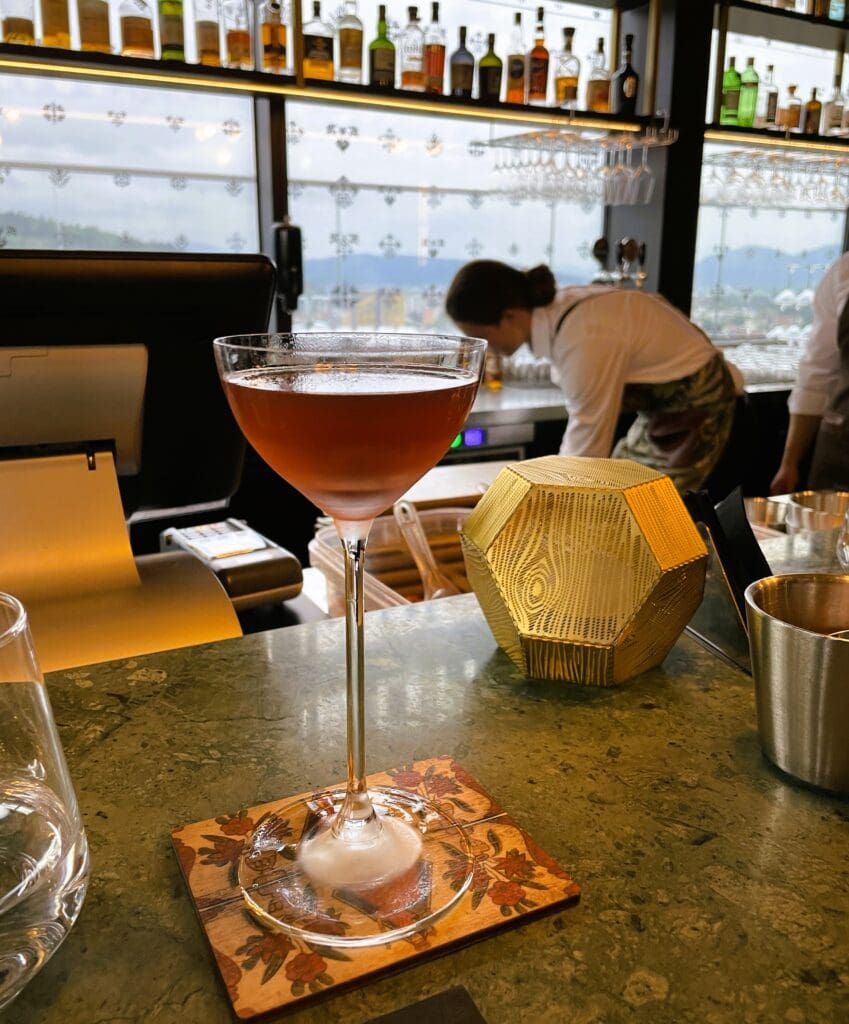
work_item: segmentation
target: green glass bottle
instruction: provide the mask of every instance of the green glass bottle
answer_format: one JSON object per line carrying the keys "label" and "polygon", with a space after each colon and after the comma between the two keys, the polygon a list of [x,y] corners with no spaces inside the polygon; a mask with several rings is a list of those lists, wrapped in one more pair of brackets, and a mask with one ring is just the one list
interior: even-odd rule
{"label": "green glass bottle", "polygon": [[495,33],[488,33],[488,50],[481,59],[479,65],[479,97],[482,102],[498,102],[500,98],[503,69],[503,61],[494,53]]}
{"label": "green glass bottle", "polygon": [[388,38],[386,16],[386,5],[379,5],[378,28],[377,37],[369,44],[369,58],[370,84],[383,89],[395,89],[395,71],[396,51],[393,42]]}
{"label": "green glass bottle", "polygon": [[729,57],[729,66],[723,74],[722,89],[722,101],[720,115],[720,125],[737,125],[738,121],[741,86],[741,77],[736,68],[735,57]]}
{"label": "green glass bottle", "polygon": [[161,58],[165,60],[185,61],[184,39],[183,0],[159,0],[159,18],[160,24]]}
{"label": "green glass bottle", "polygon": [[741,76],[740,94],[737,124],[742,127],[750,127],[754,125],[757,113],[759,86],[759,77],[754,67],[754,58],[750,56],[747,60],[747,65]]}

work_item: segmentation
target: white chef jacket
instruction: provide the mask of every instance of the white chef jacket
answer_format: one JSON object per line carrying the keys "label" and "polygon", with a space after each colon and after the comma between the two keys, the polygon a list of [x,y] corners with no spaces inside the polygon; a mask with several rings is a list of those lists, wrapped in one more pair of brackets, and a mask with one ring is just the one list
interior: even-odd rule
{"label": "white chef jacket", "polygon": [[788,407],[791,414],[822,416],[826,412],[833,390],[837,383],[840,365],[840,354],[838,346],[838,323],[849,296],[849,252],[838,259],[825,274],[816,291],[813,302],[813,325],[799,367],[797,379],[788,400]]}
{"label": "white chef jacket", "polygon": [[[600,285],[559,289],[552,304],[532,310],[530,342],[535,355],[551,360],[552,378],[562,389],[569,420],[560,450],[560,454],[608,457],[611,451],[626,383],[663,383],[687,377],[706,365],[718,352],[706,335],[660,295]],[[554,334],[562,314],[578,298],[582,299]],[[736,374],[739,391],[741,379],[735,367]]]}

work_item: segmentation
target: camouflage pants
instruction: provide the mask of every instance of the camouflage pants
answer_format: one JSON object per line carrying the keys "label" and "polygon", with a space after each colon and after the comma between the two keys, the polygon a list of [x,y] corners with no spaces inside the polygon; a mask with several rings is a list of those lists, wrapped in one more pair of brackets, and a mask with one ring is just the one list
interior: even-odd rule
{"label": "camouflage pants", "polygon": [[719,460],[731,432],[736,402],[734,382],[722,356],[719,354],[692,375],[675,381],[656,384],[627,384],[624,391],[622,407],[624,412],[636,412],[636,419],[626,436],[617,443],[611,455],[615,458],[630,458],[669,476],[679,491],[694,490],[701,487]]}

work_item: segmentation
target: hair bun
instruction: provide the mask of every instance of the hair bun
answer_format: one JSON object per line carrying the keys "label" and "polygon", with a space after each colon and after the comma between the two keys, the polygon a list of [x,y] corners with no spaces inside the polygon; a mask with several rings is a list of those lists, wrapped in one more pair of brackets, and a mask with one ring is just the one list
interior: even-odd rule
{"label": "hair bun", "polygon": [[531,308],[548,305],[554,300],[556,292],[556,283],[553,273],[547,265],[540,264],[523,272],[528,288],[528,296]]}

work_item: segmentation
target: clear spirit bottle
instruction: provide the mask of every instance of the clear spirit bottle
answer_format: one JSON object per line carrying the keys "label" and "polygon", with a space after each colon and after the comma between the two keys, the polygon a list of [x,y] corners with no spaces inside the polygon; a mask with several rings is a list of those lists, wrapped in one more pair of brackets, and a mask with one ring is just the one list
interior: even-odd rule
{"label": "clear spirit bottle", "polygon": [[535,105],[545,105],[547,99],[550,56],[548,51],[544,44],[544,9],[541,5],[537,10],[537,19],[534,40],[534,46],[528,55],[528,102]]}
{"label": "clear spirit bottle", "polygon": [[838,74],[834,76],[832,92],[823,107],[821,128],[820,130],[823,135],[835,135],[840,133],[842,127],[844,112],[844,102],[841,90],[841,76]]}
{"label": "clear spirit bottle", "polygon": [[431,22],[426,32],[424,42],[424,69],[425,93],[442,95],[444,91],[444,75],[446,51],[446,38],[444,30],[439,22],[439,2],[432,2],[432,9]]}
{"label": "clear spirit bottle", "polygon": [[418,8],[411,5],[408,9],[409,22],[402,36],[401,47],[401,88],[412,91],[419,92],[424,92],[424,33],[418,20]]}
{"label": "clear spirit bottle", "polygon": [[588,111],[595,112],[609,112],[610,82],[604,49],[604,37],[598,37],[596,52],[592,56],[586,95],[586,106]]}
{"label": "clear spirit bottle", "polygon": [[369,61],[370,83],[382,89],[395,89],[395,69],[396,53],[394,45],[388,36],[386,16],[386,5],[380,4],[378,14],[378,29],[376,38],[369,44]]}
{"label": "clear spirit bottle", "polygon": [[759,127],[775,129],[777,125],[778,103],[778,89],[775,83],[774,74],[774,65],[770,64],[766,67],[766,72],[762,81],[759,94],[758,111],[755,124]]}
{"label": "clear spirit bottle", "polygon": [[363,57],[363,28],[362,21],[358,17],[356,0],[346,0],[343,15],[338,24],[338,67],[337,76],[339,81],[359,85],[362,81]]}
{"label": "clear spirit bottle", "polygon": [[562,108],[573,109],[577,106],[578,98],[578,87],[580,72],[580,61],[573,52],[574,27],[565,27],[563,31],[564,35],[564,48],[558,58],[555,73],[555,94],[556,104]]}
{"label": "clear spirit bottle", "polygon": [[313,17],[303,28],[303,71],[304,78],[333,81],[333,32],[329,25],[322,21],[320,0],[313,0]]}

